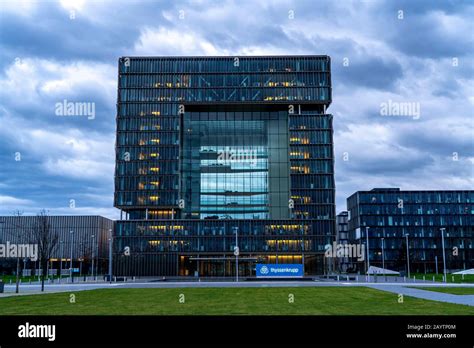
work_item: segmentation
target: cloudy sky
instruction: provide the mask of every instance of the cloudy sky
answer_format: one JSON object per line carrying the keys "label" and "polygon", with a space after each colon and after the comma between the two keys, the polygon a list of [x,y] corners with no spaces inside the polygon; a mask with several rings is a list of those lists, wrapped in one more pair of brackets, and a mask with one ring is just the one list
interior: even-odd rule
{"label": "cloudy sky", "polygon": [[[346,197],[358,190],[366,190],[376,187],[400,187],[404,189],[474,189],[474,95],[473,91],[474,1],[245,1],[77,1],[0,1],[0,215],[10,215],[16,209],[30,215],[45,207],[52,214],[97,214],[115,218],[119,215],[113,205],[114,138],[118,57],[137,55],[232,55],[326,54],[332,57],[333,104],[328,110],[334,115],[337,199],[337,212],[344,210]],[[55,115],[55,104],[64,100],[95,103],[96,115],[94,119],[83,117],[59,117]],[[397,116],[396,106],[413,106],[406,114]],[[381,111],[390,105],[389,114]]]}

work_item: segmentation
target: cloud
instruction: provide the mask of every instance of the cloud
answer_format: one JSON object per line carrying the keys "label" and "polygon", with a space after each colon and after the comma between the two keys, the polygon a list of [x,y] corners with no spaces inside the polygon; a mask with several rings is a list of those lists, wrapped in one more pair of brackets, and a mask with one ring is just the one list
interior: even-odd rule
{"label": "cloud", "polygon": [[399,20],[399,27],[397,32],[393,31],[391,41],[394,47],[406,54],[421,57],[429,58],[452,57],[457,57],[466,55],[466,48],[474,46],[474,36],[468,34],[474,32],[474,27],[472,23],[472,9],[466,13],[471,13],[471,17],[461,13],[453,14],[448,14],[441,10],[432,11],[420,16],[414,15],[413,17],[407,10],[406,19]]}
{"label": "cloud", "polygon": [[5,205],[12,205],[10,204],[17,205],[31,205],[33,202],[29,200],[24,199],[20,199],[13,197],[0,195],[0,204]]}
{"label": "cloud", "polygon": [[201,55],[225,55],[229,53],[225,51],[223,52],[214,46],[213,44],[199,36],[190,32],[183,33],[182,31],[160,27],[156,29],[148,27],[142,30],[134,49],[134,55],[153,56]]}
{"label": "cloud", "polygon": [[[117,214],[112,205],[118,57],[137,55],[232,55],[327,54],[332,58],[333,103],[328,111],[334,115],[336,164],[337,210],[344,210],[347,196],[358,190],[395,186],[404,189],[470,189],[474,186],[473,93],[473,24],[474,5],[467,1],[454,2],[410,1],[345,2],[325,1],[224,1],[128,2],[120,0],[115,2],[97,1],[5,1],[0,12],[0,173],[0,213],[9,214],[17,206],[32,214],[44,207],[59,214]],[[422,115],[418,120],[380,116],[380,105],[388,100],[419,103]],[[93,120],[82,117],[57,117],[54,113],[55,103],[65,101],[94,102],[97,117]],[[69,208],[70,199],[76,199],[77,207],[74,213]],[[344,152],[349,152],[349,161],[343,161]],[[14,159],[17,153],[21,153],[21,161]],[[455,151],[459,160],[452,159]],[[398,18],[402,9],[403,19]]]}

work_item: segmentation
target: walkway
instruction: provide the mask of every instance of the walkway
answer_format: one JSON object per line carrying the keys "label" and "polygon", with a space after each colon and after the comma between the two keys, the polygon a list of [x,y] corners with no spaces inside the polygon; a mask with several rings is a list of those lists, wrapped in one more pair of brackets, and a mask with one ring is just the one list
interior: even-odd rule
{"label": "walkway", "polygon": [[[435,301],[445,302],[465,305],[474,306],[474,295],[457,295],[445,293],[434,291],[429,291],[415,288],[407,286],[398,286],[376,285],[369,285],[369,287],[379,290],[398,294],[402,294],[405,296],[409,296],[417,298]],[[419,284],[417,285],[425,287],[425,284]],[[459,284],[459,287],[464,287],[463,284]],[[442,288],[442,285],[438,286]],[[413,286],[414,284],[409,285]]]}

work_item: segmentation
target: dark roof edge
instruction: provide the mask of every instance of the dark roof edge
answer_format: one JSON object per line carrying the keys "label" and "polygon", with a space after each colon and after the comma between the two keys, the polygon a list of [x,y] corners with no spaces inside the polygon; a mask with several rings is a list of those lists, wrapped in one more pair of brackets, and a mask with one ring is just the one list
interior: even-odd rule
{"label": "dark roof edge", "polygon": [[233,58],[327,58],[331,59],[329,55],[270,55],[266,56],[240,55],[224,55],[222,56],[121,56],[118,58],[150,58],[148,59],[157,58],[172,58],[176,59],[195,58],[203,58],[201,59],[209,58],[213,58],[211,59],[218,58],[226,59]]}

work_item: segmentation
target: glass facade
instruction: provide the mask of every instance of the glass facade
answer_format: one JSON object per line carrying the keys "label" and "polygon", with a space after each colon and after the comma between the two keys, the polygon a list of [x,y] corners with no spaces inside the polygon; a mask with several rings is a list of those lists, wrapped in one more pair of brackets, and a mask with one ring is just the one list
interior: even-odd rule
{"label": "glass facade", "polygon": [[[406,235],[408,234],[410,268],[411,272],[429,273],[436,271],[436,259],[438,264],[438,270],[442,274],[443,266],[443,258],[441,229],[444,228],[446,267],[450,270],[474,268],[474,191],[401,191],[397,189],[374,189],[370,191],[358,191],[347,199],[347,204],[350,217],[349,222],[350,239],[356,243],[366,243],[367,226],[369,235],[370,264],[378,267],[382,266],[382,242],[380,238],[384,238],[384,255],[386,268],[403,272],[407,270]],[[358,264],[358,270],[364,270],[364,264]]]}
{"label": "glass facade", "polygon": [[[251,276],[255,275],[255,263],[260,260],[270,263],[305,263],[305,274],[324,273],[323,246],[335,239],[335,231],[332,116],[325,111],[331,102],[330,61],[328,56],[284,56],[278,57],[142,57],[120,59],[117,117],[115,204],[123,213],[116,227],[116,275],[231,276],[233,271],[235,236],[241,252],[241,275]],[[131,256],[122,256],[124,247],[130,247]]]}
{"label": "glass facade", "polygon": [[231,111],[204,111],[188,112],[183,118],[184,135],[183,140],[182,195],[185,205],[183,212],[185,218],[210,219],[274,219],[289,218],[289,169],[288,120],[287,113],[275,111],[243,111],[234,107]]}
{"label": "glass facade", "polygon": [[[109,256],[109,238],[115,222],[101,216],[48,216],[48,220],[52,233],[58,235],[58,241],[52,251],[48,266],[50,275],[59,275],[60,269],[67,274],[72,250],[72,266],[80,270],[76,275],[108,274]],[[37,216],[0,216],[0,244],[5,244],[6,242],[28,244],[37,242],[34,231],[39,221]],[[35,272],[35,269],[39,269],[39,261],[35,262],[29,259],[21,259],[21,269]],[[0,260],[0,271],[16,270],[16,259],[5,259],[6,263]]]}

